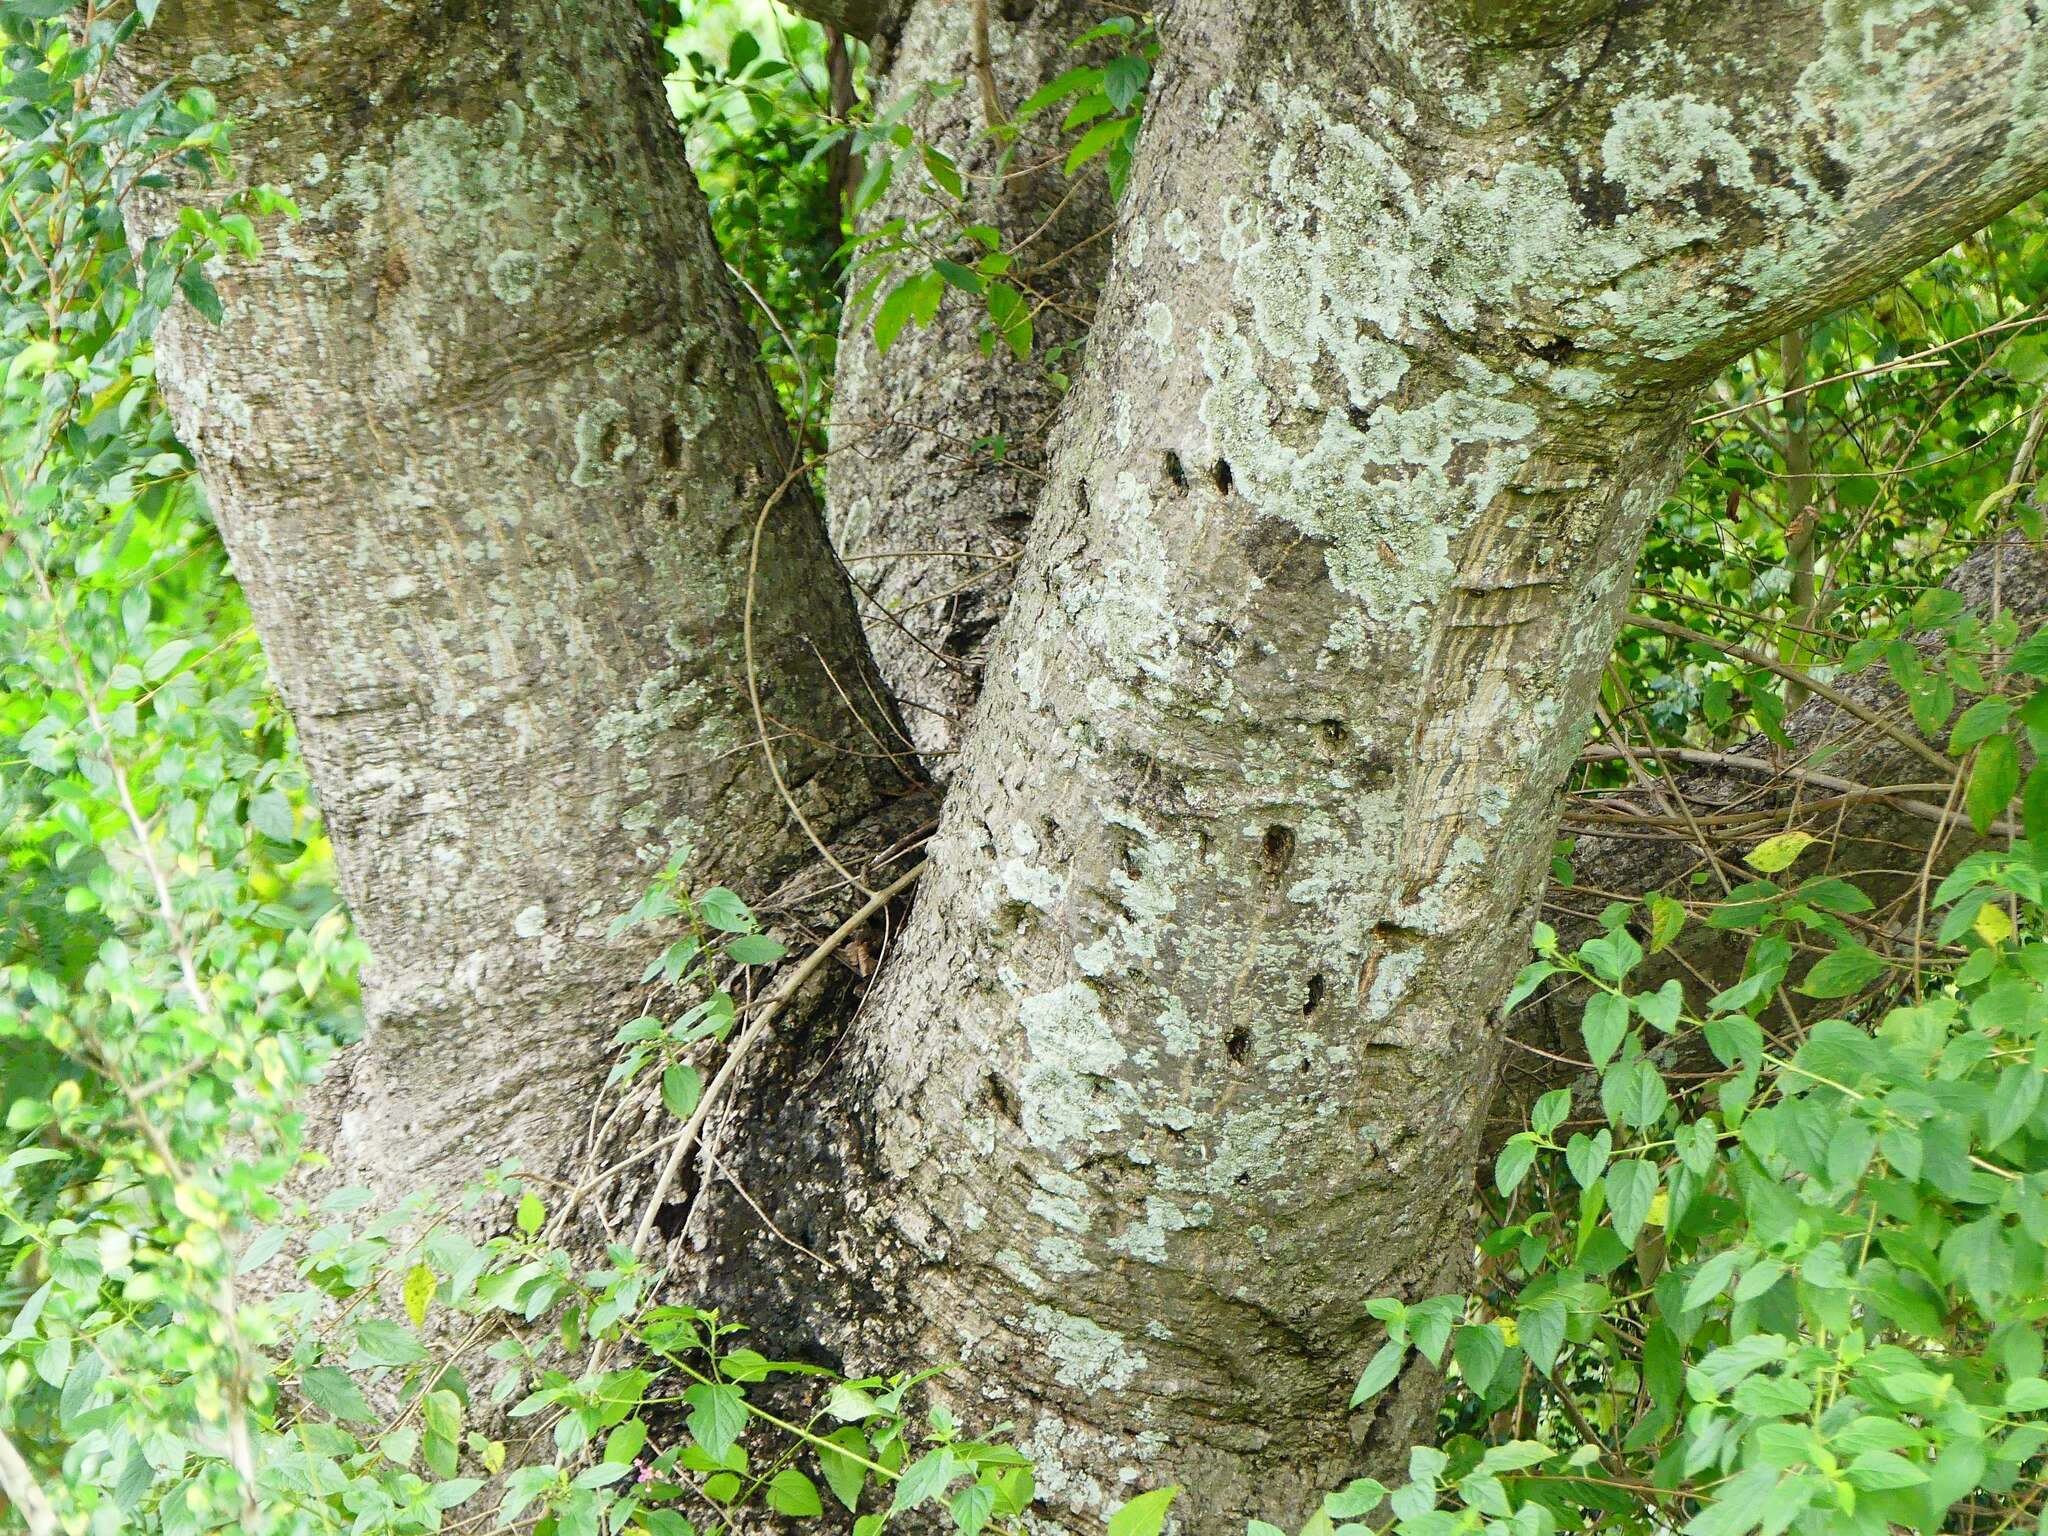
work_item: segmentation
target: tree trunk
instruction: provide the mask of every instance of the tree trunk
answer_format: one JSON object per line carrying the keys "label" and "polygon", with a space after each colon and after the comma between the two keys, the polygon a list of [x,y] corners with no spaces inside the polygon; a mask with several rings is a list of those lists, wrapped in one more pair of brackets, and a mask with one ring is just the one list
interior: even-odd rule
{"label": "tree trunk", "polygon": [[[1004,346],[982,353],[979,306],[950,293],[932,326],[904,330],[884,358],[875,347],[870,312],[849,307],[843,327],[834,402],[827,513],[835,542],[851,569],[876,662],[902,705],[913,738],[935,776],[947,777],[963,719],[979,690],[989,635],[1003,610],[1044,474],[1047,435],[1062,398],[1052,371],[1073,370],[1109,257],[1112,204],[1101,162],[1068,179],[1056,127],[1067,105],[1035,117],[1008,151],[988,134],[981,94],[966,88],[917,109],[906,120],[919,139],[951,155],[968,181],[963,224],[985,223],[1001,231],[1017,259],[1011,275],[1034,295],[1036,346],[1022,363]],[[1006,115],[1054,76],[1088,58],[1069,45],[1105,14],[1095,0],[1029,0],[993,7],[991,72]],[[921,0],[907,14],[873,94],[884,105],[930,81],[973,78],[972,7],[957,0]],[[935,211],[913,163],[862,221],[863,231]],[[977,246],[952,255],[971,263],[982,250]]]}
{"label": "tree trunk", "polygon": [[158,339],[167,395],[196,458],[320,793],[350,907],[375,959],[366,987],[369,1033],[325,1087],[326,1149],[350,1176],[399,1190],[425,1178],[458,1184],[509,1155],[552,1173],[578,1139],[612,1030],[639,1011],[636,953],[605,936],[672,845],[694,846],[693,871],[760,895],[813,856],[764,762],[746,686],[743,623],[756,518],[769,502],[752,613],[754,671],[781,778],[821,837],[839,839],[912,784],[882,747],[899,739],[871,675],[854,612],[737,310],[664,98],[652,43],[630,3],[569,7],[528,0],[488,16],[459,7],[389,5],[335,30],[243,0],[170,0],[127,62],[145,83],[176,74],[208,81],[237,120],[238,173],[293,187],[305,217],[271,231],[264,257],[219,270],[225,323],[174,316]]}
{"label": "tree trunk", "polygon": [[[1093,1533],[1132,1485],[1182,1484],[1182,1529],[1235,1536],[1247,1515],[1298,1520],[1325,1486],[1428,1430],[1435,1386],[1416,1370],[1360,1413],[1345,1405],[1377,1333],[1360,1300],[1457,1288],[1469,1260],[1467,1178],[1499,1055],[1496,1014],[1541,891],[1563,782],[1694,392],[1730,355],[1891,279],[2040,185],[2048,157],[2041,49],[2019,0],[1920,15],[1914,5],[1381,3],[1346,16],[1278,0],[1204,0],[1176,12],[1103,306],[913,917],[848,1038],[792,1036],[756,1106],[738,1175],[824,1262],[739,1228],[736,1202],[707,1212],[712,1300],[773,1296],[778,1321],[892,1366],[954,1358],[972,1422],[1018,1418],[1056,1529]],[[695,838],[698,875],[758,890],[809,856],[750,737],[738,635],[753,518],[782,475],[784,447],[624,0],[595,22],[526,0],[490,20],[388,8],[329,37],[241,0],[205,12],[171,3],[160,58],[221,82],[261,178],[301,180],[315,211],[229,287],[229,323],[166,337],[167,369],[334,821],[351,899],[379,960],[372,1039],[357,1054],[341,1154],[410,1173],[557,1155],[636,968],[602,936],[663,834]],[[785,494],[771,517],[753,623],[757,672],[781,773],[824,838],[876,820],[898,787],[851,610],[807,502]]]}
{"label": "tree trunk", "polygon": [[2047,144],[2026,92],[2031,28],[2016,5],[1907,34],[1787,4],[1617,11],[1529,42],[1516,15],[1492,17],[1508,47],[1447,37],[1426,7],[1383,7],[1354,34],[1280,4],[1209,4],[1177,11],[1081,393],[1070,409],[915,914],[859,1042],[877,1148],[868,1194],[904,1253],[900,1290],[933,1355],[961,1359],[981,1415],[1025,1418],[1045,1487],[1074,1529],[1092,1530],[1133,1482],[1183,1484],[1189,1530],[1233,1532],[1247,1515],[1299,1519],[1321,1486],[1426,1432],[1435,1394],[1412,1379],[1365,1413],[1345,1404],[1377,1334],[1359,1299],[1456,1288],[1465,1269],[1469,1167],[1496,1061],[1495,1007],[1518,964],[1549,856],[1556,800],[1616,626],[1643,523],[1662,497],[1695,389],[1732,355],[1905,270],[2039,184]]}

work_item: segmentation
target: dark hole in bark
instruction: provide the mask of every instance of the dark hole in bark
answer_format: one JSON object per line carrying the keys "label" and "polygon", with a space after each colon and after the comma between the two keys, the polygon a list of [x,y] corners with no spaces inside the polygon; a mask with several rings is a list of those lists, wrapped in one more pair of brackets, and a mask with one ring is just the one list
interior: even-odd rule
{"label": "dark hole in bark", "polygon": [[984,1092],[994,1109],[1012,1126],[1022,1125],[1017,1103],[1007,1087],[997,1075],[990,1073],[984,1077]]}
{"label": "dark hole in bark", "polygon": [[994,627],[995,619],[993,615],[968,621],[950,628],[942,641],[941,648],[946,654],[956,657],[964,657],[974,650]]}
{"label": "dark hole in bark", "polygon": [[669,1198],[656,1212],[655,1227],[664,1240],[673,1241],[682,1235],[697,1195],[700,1183],[699,1170],[695,1159],[691,1159],[689,1165],[681,1172]]}
{"label": "dark hole in bark", "polygon": [[1371,410],[1353,403],[1347,409],[1347,417],[1353,428],[1362,433],[1368,431],[1374,418]]}
{"label": "dark hole in bark", "polygon": [[672,416],[664,419],[660,439],[660,453],[663,466],[672,470],[679,467],[683,442],[680,427]]}
{"label": "dark hole in bark", "polygon": [[1227,461],[1219,459],[1214,465],[1212,473],[1215,485],[1220,492],[1226,495],[1231,493],[1234,482],[1233,472]]}
{"label": "dark hole in bark", "polygon": [[1234,1029],[1227,1039],[1225,1045],[1226,1052],[1232,1062],[1241,1064],[1246,1058],[1250,1044],[1250,1032],[1248,1026],[1240,1024]]}
{"label": "dark hole in bark", "polygon": [[1268,826],[1264,835],[1262,849],[1262,861],[1268,874],[1276,877],[1285,871],[1291,863],[1296,850],[1296,836],[1290,828],[1282,825]]}
{"label": "dark hole in bark", "polygon": [[1318,723],[1317,729],[1324,742],[1332,748],[1342,747],[1349,738],[1348,729],[1342,722],[1334,719],[1328,719]]}
{"label": "dark hole in bark", "polygon": [[1312,1015],[1320,1004],[1325,990],[1325,978],[1320,972],[1311,977],[1306,990],[1306,999],[1301,1011],[1304,1017]]}
{"label": "dark hole in bark", "polygon": [[666,504],[666,515],[672,520],[680,520],[684,511],[682,499],[678,497],[670,497]]}
{"label": "dark hole in bark", "polygon": [[1184,466],[1178,454],[1170,449],[1163,454],[1163,465],[1166,476],[1176,491],[1186,491],[1187,481]]}

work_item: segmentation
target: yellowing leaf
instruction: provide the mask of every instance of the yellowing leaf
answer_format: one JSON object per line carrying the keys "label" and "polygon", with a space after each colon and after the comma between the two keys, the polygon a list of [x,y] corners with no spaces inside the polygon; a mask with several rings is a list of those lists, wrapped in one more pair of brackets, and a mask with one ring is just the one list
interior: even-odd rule
{"label": "yellowing leaf", "polygon": [[1972,924],[1972,929],[1986,944],[1996,946],[2011,936],[2014,930],[2014,925],[2004,908],[1993,902],[1986,902],[1980,906]]}
{"label": "yellowing leaf", "polygon": [[1788,868],[1806,848],[1818,840],[1814,836],[1803,831],[1792,831],[1775,835],[1761,843],[1744,858],[1746,863],[1763,873],[1776,873]]}
{"label": "yellowing leaf", "polygon": [[422,1324],[436,1287],[436,1278],[432,1269],[423,1264],[416,1264],[408,1272],[402,1285],[402,1300],[407,1315],[416,1328]]}

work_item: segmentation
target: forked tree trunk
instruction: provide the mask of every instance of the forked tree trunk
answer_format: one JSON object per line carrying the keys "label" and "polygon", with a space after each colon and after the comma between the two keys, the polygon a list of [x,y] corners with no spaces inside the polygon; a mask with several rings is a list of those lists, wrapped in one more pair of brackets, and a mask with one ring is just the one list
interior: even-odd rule
{"label": "forked tree trunk", "polygon": [[[852,1032],[755,1096],[735,1171],[859,1283],[741,1227],[737,1201],[705,1209],[715,1296],[760,1297],[816,1344],[964,1362],[953,1387],[978,1421],[1017,1416],[1058,1528],[1092,1533],[1133,1484],[1181,1483],[1184,1529],[1235,1535],[1246,1515],[1298,1519],[1322,1487],[1426,1430],[1435,1392],[1414,1373],[1362,1414],[1345,1405],[1374,1337],[1361,1298],[1455,1288],[1465,1270],[1467,1174],[1497,1059],[1496,1005],[1522,955],[1567,767],[1694,389],[1731,354],[1888,280],[2041,185],[2048,158],[2041,48],[2024,5],[1566,5],[1204,1],[1176,12],[1109,284],[914,917]],[[335,822],[350,895],[380,963],[342,1151],[445,1172],[508,1147],[548,1159],[633,975],[601,924],[641,875],[634,842],[693,835],[699,876],[757,887],[806,856],[749,735],[736,631],[752,517],[780,473],[781,441],[625,4],[592,19],[525,0],[488,21],[390,7],[327,38],[246,4],[169,3],[160,49],[221,81],[258,177],[302,182],[319,211],[231,288],[228,326],[167,337],[173,384]],[[764,559],[754,647],[782,773],[825,837],[872,818],[896,785],[866,698],[853,613],[806,503],[785,497]]]}

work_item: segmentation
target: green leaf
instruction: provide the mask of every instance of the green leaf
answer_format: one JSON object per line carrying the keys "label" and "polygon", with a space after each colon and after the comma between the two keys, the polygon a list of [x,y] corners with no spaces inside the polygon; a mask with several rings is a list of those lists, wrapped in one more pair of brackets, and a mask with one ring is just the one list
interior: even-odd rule
{"label": "green leaf", "polygon": [[713,886],[696,898],[695,906],[703,921],[713,928],[730,933],[751,933],[756,927],[752,912],[737,894],[722,886]]}
{"label": "green leaf", "polygon": [[1503,1014],[1510,1013],[1559,968],[1549,961],[1537,960],[1524,967],[1519,974],[1503,1006]]}
{"label": "green leaf", "polygon": [[817,1490],[809,1478],[795,1468],[784,1468],[770,1481],[765,1495],[769,1508],[777,1513],[792,1516],[815,1516],[824,1514],[823,1505]]}
{"label": "green leaf", "polygon": [[1948,750],[1951,754],[1958,755],[1989,737],[2003,731],[2012,712],[2011,701],[2002,696],[1994,695],[1978,701],[1959,716],[1951,733]]}
{"label": "green leaf", "polygon": [[1518,1313],[1518,1340],[1531,1363],[1545,1376],[1550,1376],[1563,1345],[1567,1323],[1565,1307],[1557,1301],[1548,1301]]}
{"label": "green leaf", "polygon": [[1855,1457],[1844,1470],[1843,1476],[1854,1486],[1865,1491],[1875,1491],[1916,1486],[1929,1480],[1924,1469],[1891,1452],[1869,1451]]}
{"label": "green leaf", "polygon": [[661,1082],[661,1090],[664,1106],[672,1116],[686,1121],[695,1113],[702,1096],[702,1079],[696,1068],[688,1063],[679,1063],[664,1070]]}
{"label": "green leaf", "polygon": [[1721,1294],[1726,1288],[1742,1258],[1740,1250],[1726,1250],[1707,1259],[1691,1276],[1682,1295],[1681,1308],[1686,1311],[1697,1309]]}
{"label": "green leaf", "polygon": [[2019,786],[2019,746],[2010,734],[2002,734],[1985,739],[1978,746],[1964,797],[1964,806],[1972,824],[1980,835],[1986,834],[2004,812]]}
{"label": "green leaf", "polygon": [[354,1381],[339,1368],[315,1365],[306,1369],[301,1375],[299,1385],[301,1391],[310,1402],[339,1420],[350,1422],[372,1422],[375,1416]]}
{"label": "green leaf", "polygon": [[1683,984],[1676,978],[1670,978],[1653,994],[1638,994],[1631,999],[1632,1006],[1646,1021],[1663,1033],[1671,1033],[1676,1029],[1683,1007]]}
{"label": "green leaf", "polygon": [[1683,904],[1659,892],[1652,892],[1645,899],[1651,917],[1648,948],[1651,953],[1660,952],[1675,939],[1687,920],[1687,912]]}
{"label": "green leaf", "polygon": [[1668,1095],[1660,1074],[1648,1060],[1640,1058],[1628,1065],[1611,1068],[1602,1076],[1601,1091],[1603,1107],[1611,1120],[1628,1127],[1647,1128],[1660,1120],[1668,1103]]}
{"label": "green leaf", "polygon": [[1529,1133],[1519,1133],[1506,1141],[1497,1157],[1495,1171],[1496,1187],[1502,1195],[1510,1195],[1526,1175],[1536,1156],[1538,1140]]}
{"label": "green leaf", "polygon": [[357,1352],[363,1361],[373,1366],[396,1366],[416,1363],[429,1357],[426,1349],[409,1329],[393,1321],[374,1317],[363,1320],[357,1327]]}
{"label": "green leaf", "polygon": [[1141,1493],[1125,1503],[1108,1519],[1107,1536],[1157,1536],[1163,1527],[1166,1516],[1179,1491],[1177,1486]]}
{"label": "green leaf", "polygon": [[963,1468],[951,1450],[944,1446],[928,1452],[904,1471],[897,1484],[891,1506],[892,1511],[910,1509],[939,1496],[960,1474]]}
{"label": "green leaf", "polygon": [[687,1388],[683,1396],[690,1409],[686,1419],[688,1431],[697,1444],[715,1460],[721,1458],[737,1439],[744,1427],[747,1415],[744,1394],[740,1387],[727,1383],[700,1383]]}
{"label": "green leaf", "polygon": [[956,1527],[965,1536],[979,1536],[993,1516],[997,1499],[996,1489],[987,1483],[975,1483],[951,1498],[949,1508]]}
{"label": "green leaf", "polygon": [[1343,1519],[1361,1517],[1369,1513],[1386,1498],[1388,1490],[1377,1480],[1367,1477],[1360,1477],[1349,1482],[1343,1490],[1326,1494],[1321,1512],[1334,1518]]}
{"label": "green leaf", "polygon": [[1565,1149],[1566,1166],[1581,1188],[1589,1189],[1599,1179],[1611,1153],[1612,1141],[1611,1133],[1603,1127],[1596,1134],[1574,1133]]}
{"label": "green leaf", "polygon": [[422,1325],[437,1286],[435,1272],[425,1264],[416,1264],[408,1270],[402,1285],[402,1303],[407,1314],[415,1326]]}
{"label": "green leaf", "polygon": [[297,842],[293,810],[289,800],[284,794],[273,790],[254,796],[250,802],[249,821],[258,831],[275,841],[285,844],[293,844]]}
{"label": "green leaf", "polygon": [[1850,942],[1829,953],[1814,965],[1795,990],[1807,996],[1823,999],[1833,999],[1853,995],[1889,970],[1888,962],[1861,944]]}
{"label": "green leaf", "polygon": [[1407,1351],[1407,1344],[1390,1338],[1379,1349],[1363,1371],[1350,1400],[1350,1406],[1355,1408],[1374,1397],[1391,1383],[1399,1373]]}
{"label": "green leaf", "polygon": [[1078,142],[1067,158],[1063,173],[1071,177],[1079,168],[1106,151],[1126,133],[1132,125],[1132,120],[1127,118],[1114,118],[1095,124]]}
{"label": "green leaf", "polygon": [[545,1209],[541,1200],[530,1190],[521,1195],[517,1205],[516,1222],[519,1230],[529,1236],[538,1232],[545,1220]]}
{"label": "green leaf", "polygon": [[2022,800],[2023,824],[2026,836],[2036,849],[2048,849],[2048,763],[2041,763],[2032,769],[2027,776]]}
{"label": "green leaf", "polygon": [[224,319],[224,309],[216,288],[202,271],[193,266],[182,273],[178,280],[179,290],[196,311],[212,325],[220,325]]}
{"label": "green leaf", "polygon": [[1616,1236],[1625,1244],[1633,1246],[1656,1197],[1659,1180],[1657,1168],[1649,1162],[1638,1160],[1616,1162],[1606,1173],[1608,1204]]}
{"label": "green leaf", "polygon": [[1613,1057],[1627,1033],[1629,1012],[1626,1000],[1618,994],[1604,991],[1594,994],[1585,1005],[1582,1031],[1591,1060],[1595,1067],[1604,1067]]}
{"label": "green leaf", "polygon": [[754,966],[771,964],[783,958],[788,952],[785,946],[770,936],[759,934],[742,934],[727,941],[723,948],[729,959],[741,965]]}
{"label": "green leaf", "polygon": [[856,1509],[869,1474],[863,1461],[872,1459],[867,1439],[858,1427],[850,1424],[841,1427],[825,1438],[831,1445],[818,1447],[820,1469],[833,1496],[850,1512]]}
{"label": "green leaf", "polygon": [[2008,664],[2013,669],[2037,678],[2048,678],[2048,625],[2044,625],[2012,652]]}
{"label": "green leaf", "polygon": [[1462,1375],[1474,1391],[1484,1395],[1506,1355],[1506,1343],[1499,1330],[1489,1323],[1459,1327],[1454,1339],[1453,1357]]}
{"label": "green leaf", "polygon": [[1015,116],[1018,121],[1027,118],[1080,91],[1095,89],[1100,83],[1102,70],[1089,66],[1068,70],[1025,99],[1017,108]]}
{"label": "green leaf", "polygon": [[1127,112],[1143,92],[1150,75],[1150,66],[1141,55],[1124,55],[1108,61],[1103,68],[1102,92],[1117,113]]}

